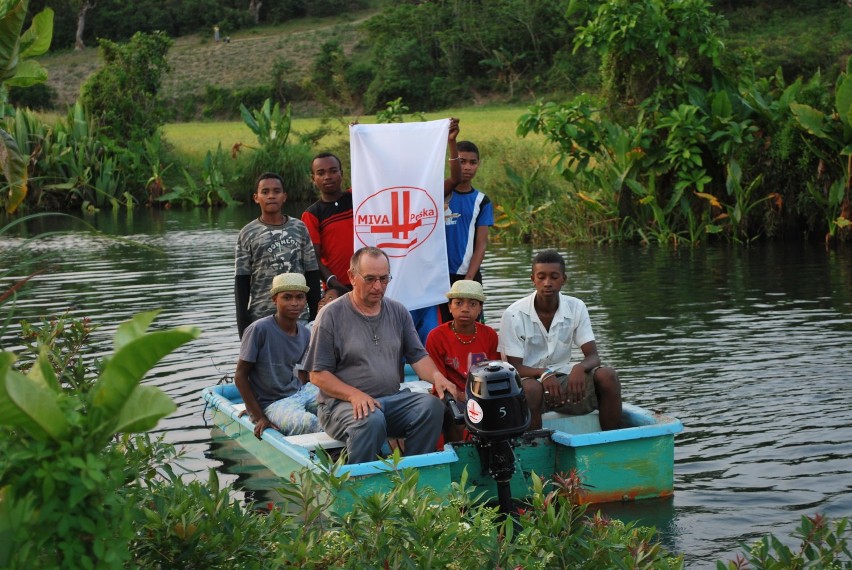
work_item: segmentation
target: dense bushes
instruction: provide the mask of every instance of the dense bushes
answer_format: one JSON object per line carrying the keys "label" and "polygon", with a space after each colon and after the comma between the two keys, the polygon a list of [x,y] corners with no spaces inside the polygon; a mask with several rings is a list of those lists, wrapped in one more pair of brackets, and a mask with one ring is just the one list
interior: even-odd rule
{"label": "dense bushes", "polygon": [[852,68],[840,76],[834,88],[817,73],[807,84],[800,79],[788,85],[780,72],[774,79],[755,79],[749,67],[736,68],[725,63],[726,53],[720,38],[722,23],[705,0],[671,3],[660,0],[623,0],[601,4],[578,30],[575,45],[597,49],[602,57],[601,72],[604,88],[601,98],[582,96],[565,103],[539,103],[520,121],[520,133],[541,132],[559,149],[559,169],[572,186],[571,190],[600,222],[597,240],[636,239],[664,243],[703,242],[718,234],[731,241],[748,242],[761,236],[822,235],[828,241],[851,223],[848,150],[852,104]]}
{"label": "dense bushes", "polygon": [[[471,0],[440,0],[432,2],[395,2],[282,0],[260,4],[260,24],[273,24],[294,18],[345,13],[380,4],[383,10],[359,25],[345,24],[367,38],[346,46],[346,54],[336,67],[337,91],[297,88],[307,72],[304,61],[286,71],[286,90],[273,86],[281,103],[332,103],[356,114],[373,112],[399,96],[414,109],[427,110],[497,98],[513,100],[599,89],[598,74],[602,69],[604,87],[624,91],[629,99],[642,100],[659,73],[673,73],[683,46],[699,34],[681,34],[680,30],[717,27],[720,17],[711,11],[706,21],[688,20],[692,2],[667,3],[669,27],[645,28],[646,20],[628,20],[642,15],[640,2],[622,23],[635,39],[650,29],[663,40],[650,45],[646,40],[620,54],[573,51],[575,32],[594,24],[595,10],[611,3],[558,0],[509,0],[488,3]],[[723,64],[727,69],[753,69],[756,77],[771,75],[782,65],[785,77],[809,76],[819,68],[830,81],[835,78],[847,49],[851,23],[845,3],[834,0],[831,7],[821,6],[817,23],[826,33],[811,33],[815,21],[799,17],[808,4],[747,2],[729,6],[731,34],[722,30],[720,37],[730,49]],[[212,40],[212,27],[218,24],[225,36],[253,24],[247,2],[235,0],[180,0],[168,3],[145,0],[136,3],[102,0],[87,15],[86,42],[93,45],[95,38],[126,39],[136,31],[160,30],[172,37],[201,32],[203,41]],[[73,35],[74,16],[70,0],[57,1],[57,46],[69,46]],[[211,105],[198,104],[193,109],[187,96],[172,117],[227,117]],[[612,58],[620,57],[635,68],[625,77],[610,77],[605,70],[620,64]],[[193,85],[190,91],[200,100],[204,86]],[[704,80],[709,80],[709,66],[700,71]],[[611,65],[599,67],[600,56]],[[323,52],[313,67],[328,56]],[[233,118],[238,108],[228,106]],[[271,84],[267,78],[253,83]]]}
{"label": "dense bushes", "polygon": [[[298,3],[294,2],[292,8],[300,5],[304,11],[304,15],[312,17],[321,17],[330,16],[362,9],[366,8],[371,3],[367,0],[303,0]],[[271,17],[275,13],[269,13]]]}
{"label": "dense bushes", "polygon": [[[12,134],[10,138],[26,157],[32,190],[26,205],[34,209],[69,210],[80,208],[90,211],[105,207],[130,209],[139,204],[156,205],[214,206],[233,204],[232,187],[239,181],[249,188],[259,172],[272,170],[292,179],[291,196],[308,195],[308,180],[303,174],[309,170],[311,150],[305,142],[289,140],[290,109],[282,113],[278,104],[272,106],[267,89],[244,90],[235,100],[226,92],[213,92],[211,100],[219,98],[218,109],[236,104],[260,143],[236,161],[240,148],[235,149],[232,157],[220,147],[207,153],[197,173],[180,166],[173,170],[174,177],[167,181],[166,172],[171,168],[158,132],[164,116],[159,90],[161,78],[167,67],[165,57],[172,40],[161,33],[147,34],[137,33],[126,45],[102,40],[105,65],[87,81],[81,98],[65,118],[50,126],[28,110],[20,109],[6,121]],[[250,111],[243,102],[249,102],[254,94],[259,110]]]}
{"label": "dense bushes", "polygon": [[757,77],[773,75],[778,68],[790,81],[800,77],[811,77],[818,69],[831,82],[843,68],[843,62],[850,53],[849,35],[852,30],[852,21],[847,3],[839,0],[827,1],[811,0],[802,3],[772,2],[744,2],[734,11],[726,14],[730,30],[725,39],[728,54],[732,67],[728,70],[753,68]]}
{"label": "dense bushes", "polygon": [[133,208],[138,205],[157,206],[217,206],[233,204],[241,189],[251,188],[258,173],[271,170],[278,172],[286,179],[292,200],[308,199],[311,195],[310,179],[304,174],[310,170],[311,142],[321,133],[307,133],[298,137],[290,134],[291,111],[265,99],[258,110],[241,107],[243,119],[258,138],[255,145],[237,145],[230,153],[220,147],[208,151],[200,164],[183,166],[174,163],[158,132],[142,140],[122,139],[118,141],[107,135],[78,102],[66,116],[48,124],[31,111],[20,109],[6,120],[6,125],[18,147],[28,159],[30,191],[23,205],[25,211],[68,211],[81,209],[88,212],[103,208]]}
{"label": "dense bushes", "polygon": [[28,162],[30,191],[24,204],[25,208],[56,211],[77,209],[90,210],[106,206],[117,207],[121,206],[132,207],[135,201],[141,198],[144,182],[139,183],[142,155],[119,147],[99,135],[97,125],[88,117],[79,102],[64,117],[49,125],[36,115],[23,109],[18,109],[13,117],[7,118],[7,125],[22,153],[29,158]]}
{"label": "dense bushes", "polygon": [[239,116],[241,104],[251,108],[258,108],[262,106],[265,100],[276,97],[272,87],[262,85],[236,89],[225,89],[208,85],[202,98],[203,103],[201,114],[203,118],[234,118]]}
{"label": "dense bushes", "polygon": [[136,33],[127,44],[118,44],[108,40],[101,40],[100,51],[105,64],[87,80],[82,89],[81,102],[102,129],[104,134],[114,140],[143,140],[150,137],[163,122],[164,112],[159,92],[163,76],[169,70],[166,55],[172,43],[171,39],[161,32],[150,34]]}
{"label": "dense bushes", "polygon": [[296,201],[309,199],[312,195],[312,185],[305,173],[309,173],[312,154],[311,145],[303,140],[297,140],[291,131],[292,111],[291,106],[286,106],[283,110],[279,104],[267,99],[259,109],[250,109],[241,105],[241,115],[245,123],[256,137],[258,146],[242,145],[234,152],[245,152],[243,175],[241,179],[241,188],[253,188],[257,178],[262,172],[278,172],[284,180],[284,187],[288,189],[288,199]]}
{"label": "dense bushes", "polygon": [[365,25],[372,51],[370,58],[375,74],[365,97],[365,107],[373,112],[387,101],[401,96],[412,108],[429,109],[472,98],[476,92],[500,90],[511,95],[549,87],[548,72],[559,54],[569,49],[573,30],[565,15],[566,3],[558,0],[511,1],[486,3],[469,0],[451,2],[445,0],[436,2],[386,5],[382,13],[370,19]]}
{"label": "dense bushes", "polygon": [[55,107],[56,101],[56,90],[47,84],[42,83],[23,88],[19,87],[12,87],[9,91],[9,96],[8,103],[14,107],[24,107],[39,110],[51,110]]}
{"label": "dense bushes", "polygon": [[[27,87],[41,84],[47,79],[47,71],[34,58],[47,52],[51,42],[54,12],[47,8],[34,16],[28,29],[23,26],[28,9],[28,0],[0,3],[0,71],[0,119],[5,118],[15,110],[8,105],[8,89],[15,87]],[[0,194],[0,206],[10,213],[15,211],[28,194],[28,156],[19,146],[13,135],[0,127],[0,170],[7,185]]]}
{"label": "dense bushes", "polygon": [[[96,377],[83,373],[76,384],[68,384],[60,366],[47,357],[62,329],[42,335],[37,358],[15,366],[15,356],[8,352],[0,352],[0,409],[5,410],[0,423],[0,566],[7,568],[121,568],[130,558],[129,544],[134,535],[140,496],[146,480],[155,476],[154,467],[163,460],[162,446],[154,446],[148,437],[131,435],[152,429],[161,418],[173,412],[177,406],[158,388],[141,384],[142,378],[162,357],[199,335],[199,331],[188,327],[166,331],[147,332],[156,312],[137,315],[133,320],[119,326],[115,339],[116,352],[104,360]],[[92,346],[84,342],[79,351],[92,353]]]}
{"label": "dense bushes", "polygon": [[[157,139],[163,115],[158,92],[162,75],[167,68],[165,57],[172,40],[161,34],[136,34],[129,44],[119,45],[104,39],[102,46],[105,65],[88,80],[81,99],[63,117],[49,124],[30,111],[19,107],[3,120],[9,135],[3,140],[22,159],[24,190],[15,200],[14,206],[26,199],[25,206],[36,209],[65,210],[81,208],[87,211],[109,206],[129,208],[152,199],[145,195],[151,170],[156,171],[160,162],[159,145],[151,147],[151,141]],[[154,147],[158,152],[147,152]]]}

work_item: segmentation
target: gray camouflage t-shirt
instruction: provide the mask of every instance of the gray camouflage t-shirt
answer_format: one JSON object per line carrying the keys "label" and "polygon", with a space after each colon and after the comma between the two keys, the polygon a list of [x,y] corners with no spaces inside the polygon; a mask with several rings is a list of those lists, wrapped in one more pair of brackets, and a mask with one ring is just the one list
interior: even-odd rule
{"label": "gray camouflage t-shirt", "polygon": [[[302,273],[318,270],[315,251],[307,229],[301,220],[288,216],[283,225],[270,225],[255,219],[242,228],[237,241],[235,256],[235,275],[251,275],[251,291],[248,311],[251,321],[273,314],[276,308],[269,294],[274,276],[284,273]],[[307,307],[301,316],[305,321],[309,318]]]}

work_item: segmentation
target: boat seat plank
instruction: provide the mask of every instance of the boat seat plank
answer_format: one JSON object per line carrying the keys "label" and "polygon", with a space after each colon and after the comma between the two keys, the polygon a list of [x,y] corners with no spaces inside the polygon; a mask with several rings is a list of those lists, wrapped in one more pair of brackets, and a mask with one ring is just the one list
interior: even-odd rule
{"label": "boat seat plank", "polygon": [[341,448],[345,446],[344,442],[335,439],[325,432],[311,433],[287,436],[284,436],[284,440],[292,444],[311,450],[315,450],[316,448],[327,449]]}

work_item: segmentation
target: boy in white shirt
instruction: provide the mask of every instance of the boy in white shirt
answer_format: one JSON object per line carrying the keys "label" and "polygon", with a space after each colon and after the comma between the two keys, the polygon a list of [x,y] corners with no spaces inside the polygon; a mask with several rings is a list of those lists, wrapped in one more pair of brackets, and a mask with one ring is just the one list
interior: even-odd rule
{"label": "boy in white shirt", "polygon": [[[564,258],[554,250],[544,250],[533,258],[531,278],[536,288],[534,293],[515,302],[507,308],[501,319],[500,336],[501,351],[505,360],[516,367],[523,380],[525,394],[532,414],[530,429],[541,429],[541,414],[550,410],[573,415],[587,414],[597,408],[602,430],[619,429],[622,406],[620,384],[616,370],[602,365],[598,354],[587,308],[582,300],[560,293],[566,279]],[[583,358],[578,362],[572,362],[572,346],[580,347]]]}

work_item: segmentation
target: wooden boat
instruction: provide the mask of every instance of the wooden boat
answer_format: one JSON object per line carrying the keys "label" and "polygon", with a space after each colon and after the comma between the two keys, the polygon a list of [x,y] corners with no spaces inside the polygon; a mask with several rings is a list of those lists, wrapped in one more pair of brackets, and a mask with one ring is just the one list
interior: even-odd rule
{"label": "wooden boat", "polygon": [[[622,429],[601,432],[596,413],[580,416],[570,416],[550,412],[543,416],[544,430],[527,433],[513,441],[516,463],[510,484],[512,498],[528,497],[531,487],[531,472],[545,479],[555,474],[576,471],[582,483],[579,500],[586,504],[647,499],[671,496],[673,491],[674,435],[684,429],[679,420],[629,404],[623,404]],[[204,389],[203,396],[212,412],[212,422],[279,477],[286,478],[303,468],[322,470],[317,450],[321,448],[332,452],[345,446],[323,432],[286,437],[276,430],[267,429],[259,441],[253,434],[254,425],[246,414],[240,415],[245,406],[234,384],[221,384]],[[418,485],[437,490],[448,489],[453,481],[460,481],[466,468],[469,483],[488,500],[497,499],[498,485],[482,466],[478,447],[472,442],[446,444],[443,449],[432,453],[402,458],[396,469],[416,469],[419,473]],[[346,484],[353,493],[337,495],[332,508],[342,513],[351,508],[352,497],[391,490],[393,483],[393,467],[389,461],[377,461],[341,466],[338,473],[350,475]],[[403,384],[412,390],[429,391],[430,385],[419,380]]]}

